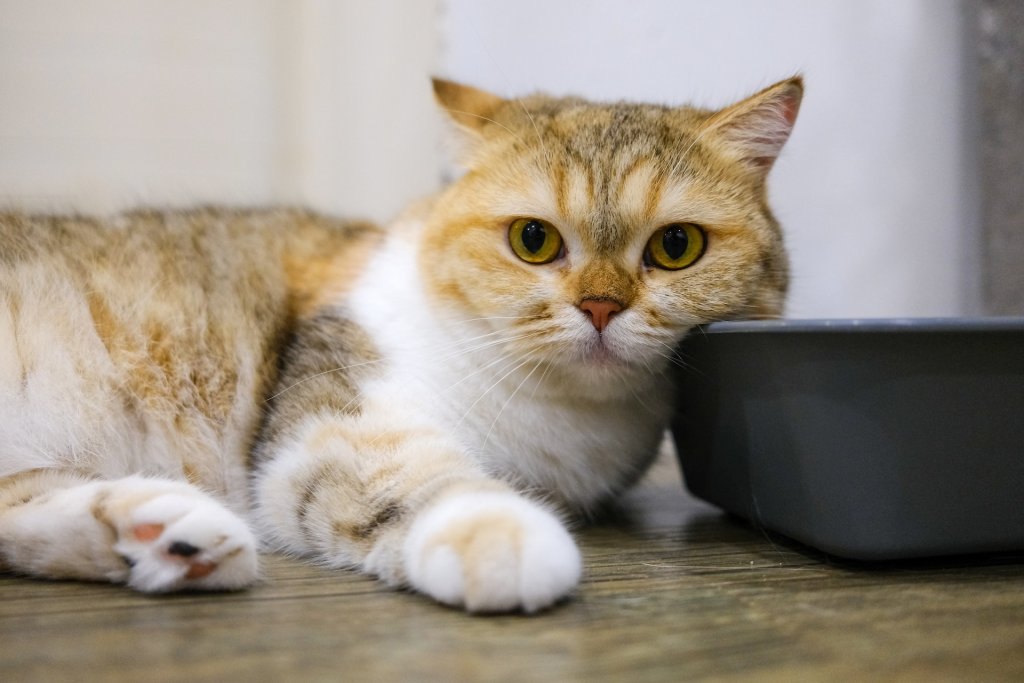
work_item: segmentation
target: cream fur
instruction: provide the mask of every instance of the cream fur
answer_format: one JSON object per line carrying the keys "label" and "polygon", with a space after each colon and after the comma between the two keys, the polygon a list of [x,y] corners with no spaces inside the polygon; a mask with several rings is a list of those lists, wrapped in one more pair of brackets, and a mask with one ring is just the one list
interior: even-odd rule
{"label": "cream fur", "polygon": [[[672,383],[666,376],[678,342],[694,325],[722,318],[779,315],[788,278],[781,234],[765,203],[764,176],[789,133],[803,89],[793,78],[720,112],[533,96],[512,102],[455,83],[435,83],[439,99],[466,134],[468,173],[385,231],[296,211],[145,211],[107,218],[0,216],[0,564],[36,576],[116,581],[141,591],[246,588],[258,579],[254,527],[264,548],[305,556],[328,566],[355,568],[471,611],[538,611],[570,595],[582,577],[581,558],[565,521],[589,513],[636,481],[654,457],[673,407]],[[697,225],[709,244],[701,258],[685,270],[660,269],[650,262],[648,241],[676,222]],[[540,218],[560,234],[565,249],[544,265],[525,263],[510,246],[509,224],[520,218]],[[608,320],[592,319],[595,303],[605,307]]]}

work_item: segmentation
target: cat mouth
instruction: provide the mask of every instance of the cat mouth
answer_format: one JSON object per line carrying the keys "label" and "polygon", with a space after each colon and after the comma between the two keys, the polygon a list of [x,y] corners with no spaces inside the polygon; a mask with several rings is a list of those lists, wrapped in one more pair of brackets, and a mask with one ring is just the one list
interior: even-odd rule
{"label": "cat mouth", "polygon": [[602,366],[620,365],[624,363],[624,359],[608,344],[604,335],[599,333],[597,339],[588,344],[585,354],[586,360],[592,364]]}

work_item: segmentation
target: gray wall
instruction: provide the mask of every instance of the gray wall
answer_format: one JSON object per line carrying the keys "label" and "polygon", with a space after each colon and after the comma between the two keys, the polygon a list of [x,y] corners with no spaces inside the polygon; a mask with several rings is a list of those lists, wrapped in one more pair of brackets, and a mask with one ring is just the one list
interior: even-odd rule
{"label": "gray wall", "polygon": [[981,248],[982,272],[981,292],[985,313],[997,315],[1024,315],[1024,3],[1019,0],[984,0],[974,6],[978,52],[979,115],[978,130],[980,138],[982,241]]}

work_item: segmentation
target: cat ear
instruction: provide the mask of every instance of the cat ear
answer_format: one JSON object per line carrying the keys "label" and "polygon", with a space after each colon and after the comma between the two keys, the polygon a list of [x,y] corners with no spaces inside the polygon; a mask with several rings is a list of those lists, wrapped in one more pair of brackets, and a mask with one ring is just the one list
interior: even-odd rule
{"label": "cat ear", "polygon": [[802,78],[797,76],[771,86],[754,95],[711,116],[705,126],[702,136],[705,140],[716,142],[728,154],[747,166],[752,172],[763,178],[771,168],[791,132],[799,110],[803,92]]}
{"label": "cat ear", "polygon": [[478,135],[487,123],[491,121],[492,115],[506,101],[488,92],[469,86],[433,77],[432,82],[436,100],[452,121],[463,131]]}

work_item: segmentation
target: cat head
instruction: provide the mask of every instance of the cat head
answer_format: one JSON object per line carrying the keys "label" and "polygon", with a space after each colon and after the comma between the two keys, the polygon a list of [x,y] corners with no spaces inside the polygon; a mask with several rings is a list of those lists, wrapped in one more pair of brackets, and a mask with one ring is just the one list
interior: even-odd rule
{"label": "cat head", "polygon": [[435,79],[435,95],[461,135],[465,173],[441,194],[424,226],[419,265],[432,296],[453,318],[476,321],[523,358],[550,365],[597,384],[624,379],[624,373],[660,371],[683,336],[697,324],[726,319],[779,317],[787,287],[787,263],[781,232],[766,203],[765,178],[792,129],[802,97],[802,80],[795,76],[720,111],[626,103],[598,104],[575,98],[556,98],[540,95],[508,100],[478,89]]}

